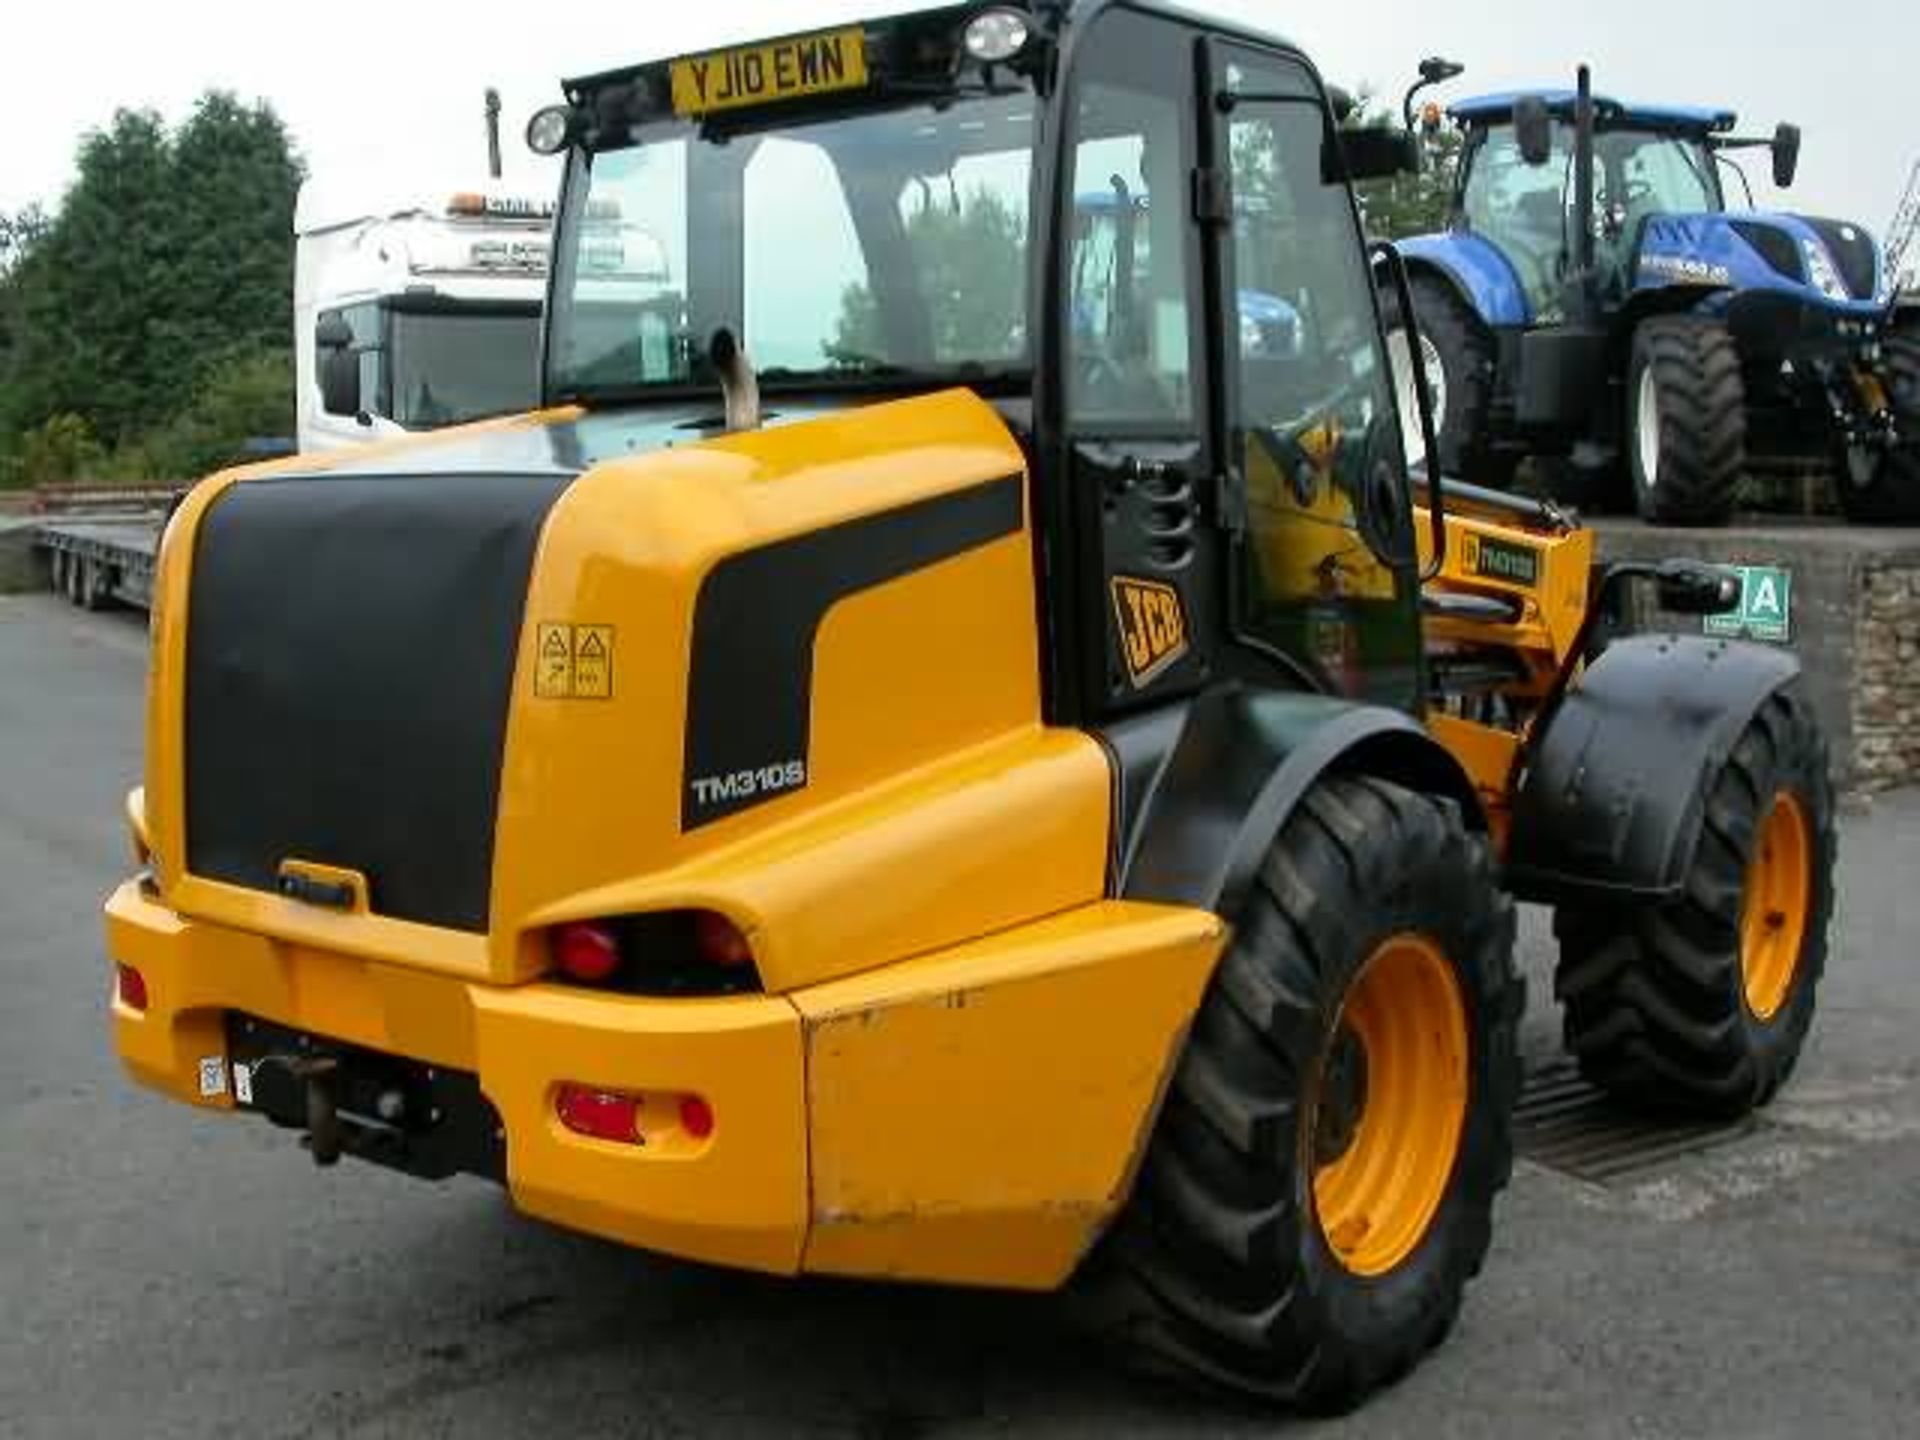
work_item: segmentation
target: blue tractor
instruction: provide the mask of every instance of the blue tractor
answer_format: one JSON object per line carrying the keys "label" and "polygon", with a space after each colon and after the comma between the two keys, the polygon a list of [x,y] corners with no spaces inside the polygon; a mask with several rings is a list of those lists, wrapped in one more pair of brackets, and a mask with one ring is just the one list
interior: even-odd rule
{"label": "blue tractor", "polygon": [[[1731,110],[1629,104],[1593,94],[1585,66],[1573,91],[1492,94],[1452,104],[1448,113],[1466,131],[1448,231],[1402,241],[1444,471],[1505,484],[1521,456],[1539,456],[1556,495],[1593,507],[1629,502],[1652,522],[1700,525],[1725,524],[1749,469],[1832,461],[1842,510],[1854,521],[1920,523],[1920,309],[1900,305],[1883,251],[1858,224],[1728,207],[1724,177],[1746,180],[1726,151],[1769,147],[1776,186],[1792,183],[1800,133],[1784,124],[1769,139],[1738,137]],[[1429,60],[1416,90],[1459,72],[1459,66]]]}

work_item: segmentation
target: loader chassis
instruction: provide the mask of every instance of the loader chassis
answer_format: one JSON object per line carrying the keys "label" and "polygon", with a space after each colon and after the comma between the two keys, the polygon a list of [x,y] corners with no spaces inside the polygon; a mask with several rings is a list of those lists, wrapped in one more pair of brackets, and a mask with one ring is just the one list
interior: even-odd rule
{"label": "loader chassis", "polygon": [[[107,902],[116,1043],[134,1077],[183,1101],[300,1127],[313,1156],[500,1177],[525,1213],[675,1255],[752,1268],[1046,1289],[1071,1284],[1125,1349],[1236,1389],[1312,1406],[1349,1404],[1432,1347],[1485,1254],[1492,1200],[1509,1170],[1519,1008],[1508,862],[1565,840],[1566,865],[1535,867],[1529,894],[1572,904],[1607,835],[1561,833],[1593,798],[1634,833],[1609,853],[1644,908],[1676,903],[1706,824],[1613,738],[1662,732],[1659,659],[1609,665],[1591,537],[1550,507],[1452,484],[1415,496],[1340,136],[1319,77],[1285,44],[1143,4],[1024,9],[967,6],[578,80],[544,130],[569,148],[548,306],[545,410],[397,446],[223,474],[194,488],[167,529],[156,573],[146,781],[127,808],[141,870]],[[1799,799],[1811,962],[1772,940],[1786,1041],[1755,1032],[1711,1094],[1752,1100],[1790,1067],[1817,974],[1831,821],[1794,707],[1791,667],[1722,645],[1692,696],[1715,714],[1693,751],[1698,791],[1725,754]],[[621,301],[593,273],[597,223],[615,214],[662,234],[685,295]],[[1072,197],[1108,185],[1137,198],[1140,264],[1075,265]],[[708,111],[679,65],[748,76],[750,53],[780,94]],[[958,246],[996,250],[1001,296],[922,283]],[[1297,317],[1287,346],[1245,338],[1239,295],[1286,296]],[[810,81],[777,56],[830,46],[865,63]],[[817,240],[805,285],[780,258],[800,233]],[[1578,679],[1651,672],[1583,705]],[[1626,1086],[1642,1061],[1612,1050],[1608,1075]],[[1581,1014],[1607,1018],[1613,992],[1588,987]],[[1699,961],[1736,979],[1736,945]]]}

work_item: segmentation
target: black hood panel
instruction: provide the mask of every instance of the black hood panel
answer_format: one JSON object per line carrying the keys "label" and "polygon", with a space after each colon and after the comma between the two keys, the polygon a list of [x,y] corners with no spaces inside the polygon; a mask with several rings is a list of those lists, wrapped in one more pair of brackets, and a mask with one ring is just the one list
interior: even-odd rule
{"label": "black hood panel", "polygon": [[350,472],[247,480],[221,494],[202,518],[195,543],[187,635],[185,791],[188,870],[202,877],[271,891],[283,860],[296,859],[360,871],[368,877],[372,910],[386,916],[484,934],[488,927],[494,830],[512,680],[535,549],[546,517],[573,476],[564,460],[533,474],[362,475]]}

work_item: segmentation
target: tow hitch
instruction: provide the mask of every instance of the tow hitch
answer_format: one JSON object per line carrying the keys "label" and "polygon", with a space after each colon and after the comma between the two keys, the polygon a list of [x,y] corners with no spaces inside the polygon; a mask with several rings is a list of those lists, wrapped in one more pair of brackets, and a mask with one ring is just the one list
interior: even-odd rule
{"label": "tow hitch", "polygon": [[292,1030],[258,1018],[236,1014],[229,1017],[229,1049],[241,1108],[257,1111],[278,1126],[302,1131],[302,1142],[318,1166],[332,1166],[345,1154],[432,1179],[464,1172],[499,1179],[504,1176],[504,1136],[496,1113],[471,1075]]}

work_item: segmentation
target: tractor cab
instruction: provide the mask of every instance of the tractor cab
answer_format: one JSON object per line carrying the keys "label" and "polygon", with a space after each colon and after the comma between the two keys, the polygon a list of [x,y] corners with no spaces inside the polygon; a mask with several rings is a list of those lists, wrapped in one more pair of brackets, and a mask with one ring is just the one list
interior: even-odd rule
{"label": "tractor cab", "polygon": [[[1573,91],[1557,91],[1538,96],[1546,115],[1546,153],[1529,158],[1514,117],[1517,94],[1497,94],[1457,102],[1448,113],[1468,130],[1456,203],[1461,228],[1491,243],[1515,268],[1531,311],[1542,318],[1557,310],[1574,251],[1575,219]],[[1597,96],[1593,157],[1596,281],[1604,294],[1616,301],[1633,287],[1635,255],[1650,217],[1715,214],[1726,208],[1719,159],[1710,139],[1735,124],[1733,112],[1695,108],[1628,105]]]}

